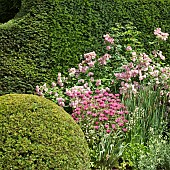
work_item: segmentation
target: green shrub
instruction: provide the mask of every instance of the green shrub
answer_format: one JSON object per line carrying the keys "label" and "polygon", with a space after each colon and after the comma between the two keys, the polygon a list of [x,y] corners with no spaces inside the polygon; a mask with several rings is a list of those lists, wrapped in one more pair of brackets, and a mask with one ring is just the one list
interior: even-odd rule
{"label": "green shrub", "polygon": [[[56,80],[58,72],[67,72],[68,68],[73,67],[80,62],[81,58],[80,55],[92,51],[96,51],[97,54],[103,54],[103,49],[100,51],[103,42],[102,39],[103,34],[106,34],[115,23],[120,23],[125,24],[131,20],[137,28],[137,30],[142,32],[139,40],[143,43],[145,47],[149,51],[153,51],[152,46],[148,46],[148,41],[152,41],[155,37],[150,35],[156,27],[161,27],[163,32],[170,30],[169,17],[170,19],[170,1],[166,0],[159,0],[155,2],[155,0],[114,0],[87,0],[22,0],[20,9],[13,20],[0,25],[0,61],[1,71],[0,94],[15,93],[32,93],[36,85],[42,82],[51,82],[52,80]],[[170,39],[168,39],[166,45],[164,45],[162,49],[167,59],[167,63],[170,62],[169,52],[170,46]],[[4,17],[0,13],[0,18]]]}
{"label": "green shrub", "polygon": [[12,94],[6,95],[0,97],[0,137],[0,169],[4,169],[7,170],[11,169],[38,170],[38,169],[45,170],[53,169],[62,170],[89,170],[89,150],[83,133],[78,125],[74,121],[69,114],[66,113],[62,108],[58,106],[54,103],[46,99],[36,96],[32,95],[20,94]]}

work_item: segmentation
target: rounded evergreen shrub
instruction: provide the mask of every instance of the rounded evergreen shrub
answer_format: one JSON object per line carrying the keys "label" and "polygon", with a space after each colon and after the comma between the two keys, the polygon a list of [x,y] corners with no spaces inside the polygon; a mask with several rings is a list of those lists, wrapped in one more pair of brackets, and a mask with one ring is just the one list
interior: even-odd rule
{"label": "rounded evergreen shrub", "polygon": [[80,128],[68,113],[51,101],[44,98],[33,95],[25,94],[10,94],[6,95],[0,96],[0,161],[0,169],[11,170],[9,169],[40,170],[88,170],[90,162],[88,145],[87,144],[83,133]]}

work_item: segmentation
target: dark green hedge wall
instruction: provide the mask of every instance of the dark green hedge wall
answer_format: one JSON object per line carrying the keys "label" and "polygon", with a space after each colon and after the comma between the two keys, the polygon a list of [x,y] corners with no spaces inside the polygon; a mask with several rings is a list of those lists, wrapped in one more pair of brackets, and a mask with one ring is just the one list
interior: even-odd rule
{"label": "dark green hedge wall", "polygon": [[[50,82],[56,79],[58,70],[66,73],[69,67],[74,67],[81,59],[80,55],[94,50],[100,54],[102,53],[101,47],[103,44],[102,36],[112,28],[116,22],[124,24],[130,21],[142,32],[141,39],[145,44],[154,39],[153,30],[157,27],[161,27],[162,31],[170,33],[170,0],[132,0],[114,0],[64,0],[22,0],[21,9],[14,19],[5,24],[0,25],[0,61],[1,71],[0,94],[11,93],[9,92],[26,93],[33,93],[35,86],[44,82]],[[166,52],[167,63],[170,62],[170,37],[162,50]],[[149,48],[146,44],[146,48]]]}

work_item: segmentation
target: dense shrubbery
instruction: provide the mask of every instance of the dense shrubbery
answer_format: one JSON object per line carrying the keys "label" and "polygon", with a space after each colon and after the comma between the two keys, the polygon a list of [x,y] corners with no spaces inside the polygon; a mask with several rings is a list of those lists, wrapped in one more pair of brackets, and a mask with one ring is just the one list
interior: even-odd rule
{"label": "dense shrubbery", "polygon": [[[22,0],[22,5],[19,12],[14,19],[0,26],[0,58],[1,71],[0,94],[11,93],[9,92],[26,93],[31,93],[36,84],[42,82],[49,82],[56,79],[56,73],[60,71],[67,74],[68,68],[72,67],[79,62],[81,58],[80,55],[90,51],[95,51],[102,55],[103,49],[101,47],[102,35],[106,30],[110,31],[110,28],[115,26],[115,23],[119,22],[123,24],[132,21],[135,25],[142,33],[139,37],[146,49],[152,49],[152,47],[146,43],[153,40],[153,36],[149,34],[158,26],[162,28],[162,30],[169,30],[170,4],[167,0],[154,2],[154,0],[136,1],[127,0],[123,1],[118,0],[114,1],[110,0],[103,1],[103,0],[76,1],[70,0],[59,1],[43,0]],[[167,62],[169,62],[169,39],[167,44],[162,47],[167,57]]]}
{"label": "dense shrubbery", "polygon": [[[88,142],[91,152],[91,166],[95,168],[106,169],[118,168],[123,170],[130,166],[131,168],[143,170],[148,169],[156,170],[157,168],[162,167],[169,170],[169,158],[168,154],[169,150],[169,130],[168,126],[169,122],[170,87],[170,67],[164,63],[166,57],[160,49],[160,41],[163,45],[170,34],[162,32],[160,28],[155,29],[153,34],[157,37],[153,42],[148,42],[155,47],[154,51],[147,51],[139,40],[137,35],[141,32],[132,30],[136,28],[128,24],[123,32],[118,30],[123,27],[119,26],[117,33],[113,29],[113,34],[108,34],[104,35],[104,40],[107,52],[101,57],[97,56],[94,51],[89,53],[84,54],[84,59],[79,63],[77,67],[70,68],[68,72],[69,76],[65,77],[59,72],[57,82],[53,82],[50,88],[46,83],[42,86],[36,86],[36,91],[38,95],[46,97],[52,100],[72,113],[72,116],[82,129]],[[111,66],[116,61],[116,67]],[[129,38],[123,38],[128,34]]]}
{"label": "dense shrubbery", "polygon": [[20,94],[13,94],[9,95],[5,95],[0,97],[0,142],[0,169],[39,169],[46,170],[44,169],[81,170],[87,170],[90,162],[89,157],[89,151],[88,146],[85,140],[84,135],[80,128],[74,121],[69,114],[66,113],[63,109],[52,102],[46,99],[38,97],[39,96]]}

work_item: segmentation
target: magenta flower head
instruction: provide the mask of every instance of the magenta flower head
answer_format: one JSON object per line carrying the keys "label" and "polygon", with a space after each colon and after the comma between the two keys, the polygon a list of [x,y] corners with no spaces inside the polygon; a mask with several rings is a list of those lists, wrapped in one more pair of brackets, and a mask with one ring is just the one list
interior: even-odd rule
{"label": "magenta flower head", "polygon": [[[82,128],[85,132],[90,134],[94,129],[98,131],[95,132],[97,136],[98,135],[105,134],[110,133],[108,134],[114,135],[114,133],[120,132],[124,133],[127,124],[127,120],[125,118],[125,114],[129,113],[126,109],[126,107],[122,104],[120,99],[119,98],[120,94],[113,94],[109,92],[105,89],[96,89],[94,93],[93,94],[89,88],[88,91],[82,91],[81,94],[85,97],[76,96],[76,99],[77,103],[74,108],[72,116],[76,121]],[[92,134],[95,135],[94,133]]]}
{"label": "magenta flower head", "polygon": [[107,129],[106,132],[109,133],[112,131],[109,129]]}
{"label": "magenta flower head", "polygon": [[99,126],[94,126],[94,127],[97,131],[99,128]]}

